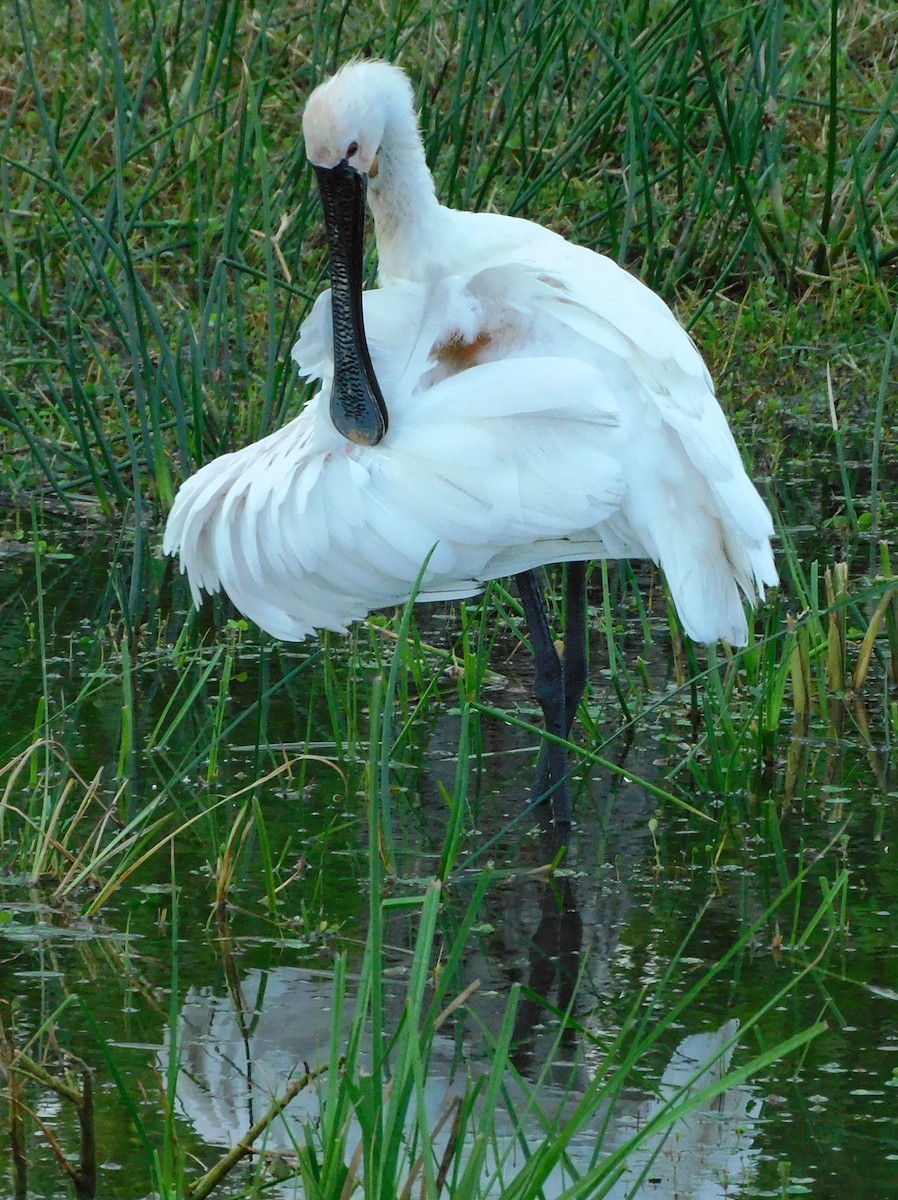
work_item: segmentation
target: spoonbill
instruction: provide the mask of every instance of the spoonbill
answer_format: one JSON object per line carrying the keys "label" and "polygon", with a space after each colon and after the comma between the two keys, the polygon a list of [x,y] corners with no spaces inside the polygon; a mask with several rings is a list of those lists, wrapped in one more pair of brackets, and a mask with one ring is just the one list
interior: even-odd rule
{"label": "spoonbill", "polygon": [[[440,205],[425,157],[411,85],[403,70],[383,61],[352,61],[312,92],[303,115],[304,144],[320,186],[330,255],[331,289],[317,299],[292,352],[301,374],[320,381],[320,390],[293,421],[254,444],[210,462],[180,488],[168,521],[163,550],[178,555],[197,606],[202,592],[223,589],[242,613],[278,639],[302,640],[318,629],[341,631],[376,609],[406,602],[426,560],[417,600],[470,598],[494,578],[515,576],[535,656],[535,689],[549,735],[538,766],[534,799],[552,799],[555,824],[570,824],[571,801],[564,747],[587,680],[586,563],[597,558],[645,558],[661,565],[685,631],[696,641],[748,642],[744,599],[753,604],[776,581],[770,514],[749,478],[697,347],[661,298],[613,262],[530,221],[491,213],[460,212]],[[559,653],[542,603],[537,568],[566,561],[567,637]],[[366,201],[373,215],[379,263],[379,287],[362,292]]]}

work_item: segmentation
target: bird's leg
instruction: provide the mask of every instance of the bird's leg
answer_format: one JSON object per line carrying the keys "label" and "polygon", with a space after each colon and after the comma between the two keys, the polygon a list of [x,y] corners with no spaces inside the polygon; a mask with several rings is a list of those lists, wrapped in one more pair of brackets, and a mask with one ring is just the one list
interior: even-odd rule
{"label": "bird's leg", "polygon": [[565,692],[566,724],[565,735],[569,735],[588,681],[588,653],[586,611],[587,605],[586,577],[587,562],[569,562],[566,567],[565,592],[565,608],[566,612],[563,661]]}
{"label": "bird's leg", "polygon": [[[583,562],[573,562],[566,565],[565,593],[566,622],[562,666],[564,678],[565,710],[565,737],[569,736],[588,678],[588,659],[586,615],[586,578],[587,564]],[[549,774],[548,747],[544,745],[541,750],[537,770],[537,780],[534,795],[545,795],[550,786]]]}
{"label": "bird's leg", "polygon": [[[555,738],[565,739],[568,728],[564,665],[555,646],[535,572],[527,570],[514,576],[522,601],[533,650],[535,663],[535,696],[543,712],[546,731]],[[544,802],[552,799],[556,825],[569,825],[571,820],[571,803],[565,747],[553,739],[545,744],[538,771],[534,800]]]}

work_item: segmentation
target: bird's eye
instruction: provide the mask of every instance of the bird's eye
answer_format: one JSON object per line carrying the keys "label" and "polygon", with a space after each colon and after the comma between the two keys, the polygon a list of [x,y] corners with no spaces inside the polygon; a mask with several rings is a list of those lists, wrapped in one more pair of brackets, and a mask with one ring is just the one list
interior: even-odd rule
{"label": "bird's eye", "polygon": [[352,157],[357,153],[359,148],[357,141],[352,141],[347,148],[346,155],[347,160]]}

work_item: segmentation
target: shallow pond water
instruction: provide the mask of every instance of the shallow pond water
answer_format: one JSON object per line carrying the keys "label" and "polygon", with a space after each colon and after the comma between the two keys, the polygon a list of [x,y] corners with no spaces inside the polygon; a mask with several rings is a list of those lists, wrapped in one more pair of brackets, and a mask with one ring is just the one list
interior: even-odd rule
{"label": "shallow pond water", "polygon": [[[887,741],[863,742],[848,716],[842,738],[816,728],[783,742],[772,781],[746,777],[732,795],[687,797],[713,821],[662,801],[647,785],[664,786],[673,747],[690,744],[694,721],[676,690],[670,647],[661,639],[643,653],[643,673],[658,704],[645,704],[634,740],[612,739],[601,751],[631,772],[628,779],[596,767],[577,785],[576,825],[560,872],[540,871],[557,849],[520,816],[534,762],[534,736],[486,710],[475,724],[470,765],[471,826],[444,905],[449,923],[466,912],[475,882],[488,866],[496,871],[465,958],[462,983],[480,980],[466,1021],[437,1048],[430,1079],[438,1107],[466,1075],[484,1069],[513,984],[528,988],[516,1031],[516,1067],[539,1091],[545,1112],[561,1111],[583,1091],[603,1047],[639,1013],[665,1013],[742,938],[739,956],[682,1013],[600,1120],[606,1152],[648,1119],[684,1072],[736,1064],[823,1018],[828,1029],[804,1050],[766,1069],[641,1150],[609,1194],[615,1197],[898,1196],[898,873],[894,852],[896,791]],[[146,1148],[176,1138],[209,1165],[326,1042],[332,963],[339,949],[357,966],[366,929],[367,833],[360,796],[366,751],[363,695],[371,677],[342,679],[332,666],[338,643],[280,650],[237,628],[211,635],[202,654],[180,662],[158,611],[140,613],[139,653],[123,663],[107,554],[68,550],[41,560],[42,613],[33,555],[2,558],[5,603],[0,628],[0,763],[13,763],[42,728],[49,741],[27,759],[4,801],[10,805],[38,781],[75,771],[83,791],[103,768],[94,795],[114,826],[151,813],[161,799],[197,820],[85,916],[110,869],[58,896],[59,877],[27,881],[35,857],[15,853],[22,827],[5,811],[0,950],[4,1027],[11,1042],[58,1070],[60,1052],[75,1055],[95,1070],[102,1195],[133,1200],[150,1192]],[[420,892],[439,863],[462,726],[455,683],[410,705],[415,717],[394,763],[396,894]],[[49,1092],[30,1084],[29,1194],[53,1200],[70,1195],[41,1125],[72,1155],[77,1147],[72,1111]],[[479,694],[483,706],[532,719],[527,659],[500,641]],[[416,932],[413,916],[398,915],[389,924],[386,972],[399,1003]],[[268,1150],[287,1155],[302,1121],[315,1119],[312,1092],[272,1129]],[[595,729],[610,738],[622,721],[600,689],[609,669],[596,636]],[[376,631],[359,635],[353,653],[373,676],[389,661],[393,643]],[[452,608],[421,618],[421,641],[445,645],[459,633]],[[600,1131],[590,1128],[570,1149],[575,1169],[592,1161]],[[227,848],[237,844],[226,904],[214,905]],[[812,869],[768,920],[760,919],[804,863]],[[843,888],[838,920],[813,918],[831,889]],[[8,1144],[0,1138],[0,1196],[12,1195]],[[768,1015],[763,1036],[751,1018],[805,969]],[[266,774],[249,821],[239,791]],[[788,799],[783,796],[787,753],[802,760]],[[229,676],[217,654],[228,637],[234,653]],[[561,1038],[552,1006],[576,1018]],[[273,909],[265,872],[283,883]],[[301,1195],[298,1185],[280,1184],[273,1196]],[[299,748],[314,756],[281,770]],[[173,1125],[166,1124],[166,1088],[173,1103]],[[559,1178],[543,1194],[560,1195]]]}

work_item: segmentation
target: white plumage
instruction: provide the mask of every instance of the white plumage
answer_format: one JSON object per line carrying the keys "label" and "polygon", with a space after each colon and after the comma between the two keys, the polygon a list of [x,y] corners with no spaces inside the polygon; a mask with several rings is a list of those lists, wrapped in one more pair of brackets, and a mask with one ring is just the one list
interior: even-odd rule
{"label": "white plumage", "polygon": [[302,374],[322,381],[320,391],[295,420],[261,441],[211,462],[181,487],[165,531],[164,550],[179,556],[197,604],[202,591],[224,590],[239,610],[274,636],[298,641],[317,628],[341,630],[376,609],[406,601],[427,555],[432,551],[419,600],[472,596],[489,580],[557,561],[637,556],[661,563],[685,629],[695,640],[745,644],[749,635],[740,591],[751,602],[777,580],[770,544],[773,523],[748,477],[698,351],[663,301],[613,262],[523,219],[450,210],[438,204],[425,159],[407,78],[393,65],[367,62],[347,65],[312,94],[303,119],[307,153],[315,166],[330,169],[345,160],[367,180],[379,254],[379,287],[364,294],[364,323],[373,367],[389,413],[388,430],[375,446],[350,441],[334,428],[328,405],[335,375],[330,291],[319,297],[292,353]]}

